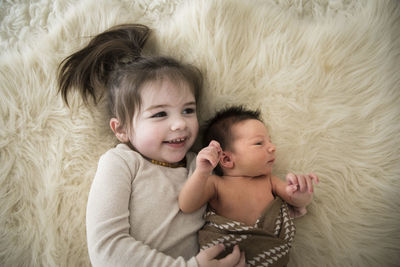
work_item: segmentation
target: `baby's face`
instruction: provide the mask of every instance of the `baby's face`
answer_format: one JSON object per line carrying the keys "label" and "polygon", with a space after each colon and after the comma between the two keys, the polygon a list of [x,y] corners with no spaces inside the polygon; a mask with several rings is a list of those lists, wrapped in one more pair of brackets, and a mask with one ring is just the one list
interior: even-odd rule
{"label": "baby's face", "polygon": [[182,160],[194,142],[198,132],[198,123],[196,111],[196,103],[194,95],[186,83],[182,83],[172,82],[166,78],[161,81],[151,82],[145,85],[142,89],[141,95],[142,103],[140,111],[134,119],[132,124],[133,130],[129,139],[133,146],[143,155],[148,158],[170,163],[175,163]]}
{"label": "baby's face", "polygon": [[233,125],[231,130],[234,140],[232,144],[233,151],[232,153],[235,166],[241,173],[241,175],[248,176],[257,176],[270,174],[275,160],[275,154],[276,146],[272,143],[267,129],[261,121],[253,119],[249,119]]}

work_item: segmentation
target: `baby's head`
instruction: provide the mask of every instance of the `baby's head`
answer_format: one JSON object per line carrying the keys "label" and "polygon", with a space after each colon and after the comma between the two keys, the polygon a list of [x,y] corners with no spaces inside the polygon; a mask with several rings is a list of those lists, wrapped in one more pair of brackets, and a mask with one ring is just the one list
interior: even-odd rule
{"label": "baby's head", "polygon": [[223,154],[219,164],[215,170],[215,173],[221,176],[226,174],[227,171],[231,172],[234,168],[235,175],[256,176],[266,174],[265,171],[270,171],[275,158],[274,154],[275,150],[275,146],[271,142],[269,133],[260,116],[260,112],[246,109],[241,106],[234,106],[222,110],[215,115],[212,119],[207,122],[203,137],[203,145],[207,146],[212,140],[219,141]]}
{"label": "baby's head", "polygon": [[223,151],[229,149],[231,144],[232,144],[233,138],[231,130],[232,126],[237,123],[246,120],[253,119],[258,120],[262,122],[259,110],[255,111],[246,109],[242,106],[232,106],[219,111],[214,116],[214,117],[207,121],[204,129],[203,142],[203,146],[207,146],[212,140],[218,141]]}

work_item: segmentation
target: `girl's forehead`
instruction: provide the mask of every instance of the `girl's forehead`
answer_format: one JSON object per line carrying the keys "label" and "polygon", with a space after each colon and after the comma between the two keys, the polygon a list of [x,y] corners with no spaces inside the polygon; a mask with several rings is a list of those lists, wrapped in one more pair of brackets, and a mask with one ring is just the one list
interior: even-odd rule
{"label": "girl's forehead", "polygon": [[166,78],[148,82],[143,85],[140,95],[141,95],[143,105],[153,105],[158,103],[168,103],[172,100],[173,102],[190,101],[194,101],[194,95],[192,90],[187,83],[183,81],[173,80]]}

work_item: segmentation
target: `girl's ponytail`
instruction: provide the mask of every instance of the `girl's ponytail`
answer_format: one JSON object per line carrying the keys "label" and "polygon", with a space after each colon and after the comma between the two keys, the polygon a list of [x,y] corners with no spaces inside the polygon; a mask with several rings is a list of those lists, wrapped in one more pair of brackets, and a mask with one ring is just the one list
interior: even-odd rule
{"label": "girl's ponytail", "polygon": [[73,88],[79,91],[86,105],[90,95],[96,104],[103,94],[107,84],[111,71],[115,70],[120,64],[128,63],[137,60],[141,55],[142,49],[149,35],[150,30],[147,26],[138,24],[127,24],[116,26],[94,37],[87,46],[68,57],[61,62],[58,71],[58,78],[59,90],[65,103],[68,105],[68,92]]}

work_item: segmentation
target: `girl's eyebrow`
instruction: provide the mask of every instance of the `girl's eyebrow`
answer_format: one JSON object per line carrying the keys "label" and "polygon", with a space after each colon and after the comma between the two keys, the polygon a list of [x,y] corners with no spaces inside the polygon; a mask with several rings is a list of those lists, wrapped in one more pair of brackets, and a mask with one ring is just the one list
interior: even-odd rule
{"label": "girl's eyebrow", "polygon": [[149,111],[149,110],[161,108],[160,109],[167,107],[169,105],[163,104],[159,105],[153,105],[145,109],[145,111]]}
{"label": "girl's eyebrow", "polygon": [[190,101],[192,102],[185,103],[184,106],[187,106],[196,105],[196,102],[194,101]]}
{"label": "girl's eyebrow", "polygon": [[[151,109],[156,109],[161,108],[159,109],[165,108],[172,105],[167,104],[161,104],[159,105],[153,105],[149,107],[146,109],[144,110],[146,111],[153,110]],[[189,106],[196,105],[196,102],[195,101],[191,101],[186,103],[185,102],[184,106]]]}

